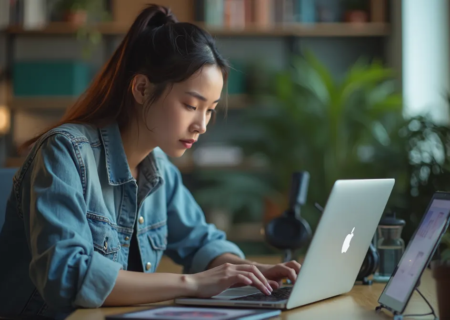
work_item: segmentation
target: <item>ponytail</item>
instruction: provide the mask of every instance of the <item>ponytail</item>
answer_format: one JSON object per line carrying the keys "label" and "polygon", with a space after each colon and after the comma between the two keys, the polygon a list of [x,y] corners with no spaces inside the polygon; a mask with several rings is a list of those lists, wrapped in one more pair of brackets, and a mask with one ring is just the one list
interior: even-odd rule
{"label": "ponytail", "polygon": [[131,84],[135,74],[144,74],[155,87],[153,94],[150,99],[150,105],[160,97],[168,85],[185,80],[206,64],[216,64],[221,68],[225,81],[228,74],[228,64],[219,53],[211,36],[204,30],[190,23],[180,23],[168,7],[154,5],[150,5],[139,14],[115,52],[99,73],[86,91],[66,113],[59,122],[34,138],[24,143],[23,148],[28,148],[34,143],[47,131],[66,123],[76,123],[89,124],[100,127],[116,121],[120,128],[125,126],[135,117],[134,99],[131,93]]}

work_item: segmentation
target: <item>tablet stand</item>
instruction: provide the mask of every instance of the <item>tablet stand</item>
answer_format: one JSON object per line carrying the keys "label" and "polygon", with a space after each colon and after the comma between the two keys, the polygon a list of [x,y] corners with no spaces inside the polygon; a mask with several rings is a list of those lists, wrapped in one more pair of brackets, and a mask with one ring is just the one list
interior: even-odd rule
{"label": "tablet stand", "polygon": [[425,297],[420,291],[418,287],[416,285],[415,289],[420,295],[431,309],[431,312],[424,314],[399,314],[398,312],[394,311],[393,311],[389,308],[380,304],[381,305],[377,306],[375,310],[377,311],[377,312],[383,308],[384,308],[394,313],[394,320],[403,320],[403,317],[411,317],[411,316],[415,317],[422,316],[433,315],[435,320],[439,319],[436,314],[433,308],[426,298]]}

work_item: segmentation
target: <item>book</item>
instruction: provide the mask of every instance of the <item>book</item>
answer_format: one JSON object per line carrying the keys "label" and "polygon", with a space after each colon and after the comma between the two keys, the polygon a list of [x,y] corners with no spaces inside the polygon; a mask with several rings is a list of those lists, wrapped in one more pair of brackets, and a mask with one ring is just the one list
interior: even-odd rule
{"label": "book", "polygon": [[371,22],[386,22],[386,5],[387,5],[385,0],[370,0],[370,8]]}
{"label": "book", "polygon": [[148,319],[149,320],[177,319],[182,320],[199,320],[203,319],[216,320],[256,320],[272,318],[280,314],[281,310],[259,309],[261,310],[247,309],[215,308],[197,307],[166,306],[140,311],[106,316],[105,320],[117,320],[121,319],[136,320]]}
{"label": "book", "polygon": [[261,27],[269,27],[273,25],[274,21],[274,2],[271,0],[259,0],[254,6],[254,22],[256,26]]}
{"label": "book", "polygon": [[205,5],[204,11],[205,13],[205,23],[209,26],[219,27],[223,27],[224,23],[224,1],[222,0],[205,0],[204,6]]}

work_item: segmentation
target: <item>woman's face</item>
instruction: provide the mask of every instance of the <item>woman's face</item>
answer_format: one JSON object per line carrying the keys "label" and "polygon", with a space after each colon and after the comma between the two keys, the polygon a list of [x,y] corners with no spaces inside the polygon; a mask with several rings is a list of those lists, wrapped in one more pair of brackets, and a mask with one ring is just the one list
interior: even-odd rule
{"label": "woman's face", "polygon": [[145,116],[146,124],[149,136],[153,144],[161,148],[169,157],[179,157],[199,139],[200,135],[206,132],[207,126],[212,117],[220,97],[223,86],[223,75],[219,67],[215,65],[206,65],[189,78],[183,82],[175,83],[172,88],[168,88],[157,101],[148,108],[148,112]]}

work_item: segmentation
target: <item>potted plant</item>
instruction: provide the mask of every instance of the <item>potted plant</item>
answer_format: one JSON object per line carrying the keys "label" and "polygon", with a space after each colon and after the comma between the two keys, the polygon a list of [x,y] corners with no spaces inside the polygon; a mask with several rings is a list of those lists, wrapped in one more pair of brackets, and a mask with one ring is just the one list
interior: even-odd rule
{"label": "potted plant", "polygon": [[63,21],[72,25],[76,28],[76,34],[77,40],[83,44],[82,51],[83,57],[86,59],[90,57],[93,48],[101,42],[102,36],[95,24],[101,22],[110,20],[110,16],[104,6],[104,0],[58,0],[55,4],[56,13],[60,18]]}
{"label": "potted plant", "polygon": [[344,20],[345,22],[356,23],[364,23],[368,22],[369,19],[367,7],[367,1],[363,0],[345,0],[343,1],[344,13]]}
{"label": "potted plant", "polygon": [[63,21],[72,24],[76,26],[80,26],[86,24],[88,16],[88,12],[91,7],[92,3],[97,1],[85,0],[59,0],[57,3],[57,7],[58,11],[61,15]]}
{"label": "potted plant", "polygon": [[[239,138],[232,142],[241,147],[247,158],[258,159],[258,163],[265,163],[265,174],[248,174],[246,184],[240,183],[240,173],[233,175],[229,173],[213,176],[217,183],[205,186],[207,194],[198,201],[221,201],[228,206],[239,201],[241,208],[249,201],[261,203],[259,207],[254,206],[255,216],[262,220],[264,215],[273,216],[269,213],[265,213],[272,205],[261,206],[267,198],[277,205],[271,211],[281,214],[287,207],[288,192],[292,173],[296,171],[308,171],[311,176],[309,187],[307,204],[302,211],[302,215],[314,229],[320,217],[313,203],[324,204],[334,182],[337,178],[367,178],[385,176],[393,176],[402,162],[391,171],[371,165],[374,151],[372,146],[377,145],[383,148],[388,148],[391,142],[389,138],[394,127],[391,117],[401,118],[402,99],[396,90],[393,72],[376,61],[369,63],[361,60],[354,64],[342,79],[333,76],[329,70],[311,53],[306,53],[304,57],[293,57],[293,68],[274,73],[270,76],[261,76],[261,69],[254,68],[260,76],[273,81],[265,85],[260,82],[257,87],[252,88],[254,105],[242,111],[240,121],[236,126],[240,131],[234,134]],[[214,195],[220,199],[213,199]]]}
{"label": "potted plant", "polygon": [[376,147],[389,148],[391,142],[390,137],[397,124],[393,119],[401,118],[402,100],[397,91],[393,71],[383,66],[377,61],[371,62],[357,61],[340,80],[336,77],[312,54],[307,52],[303,57],[294,57],[291,69],[279,72],[271,78],[275,80],[267,88],[273,88],[272,92],[266,90],[266,94],[259,93],[254,99],[259,107],[246,109],[240,127],[245,128],[251,134],[243,134],[234,142],[242,147],[248,156],[258,156],[268,163],[270,170],[270,179],[264,180],[281,194],[288,195],[291,174],[296,171],[308,171],[311,176],[308,198],[308,204],[305,211],[313,225],[320,217],[313,203],[324,204],[334,182],[340,178],[365,178],[395,175],[398,166],[391,170],[374,166],[372,161]]}
{"label": "potted plant", "polygon": [[441,258],[437,260],[431,262],[431,266],[433,274],[433,276],[436,281],[438,302],[439,312],[439,317],[442,319],[450,319],[450,304],[448,303],[450,300],[450,231],[448,231],[443,237],[441,241],[441,245],[444,249],[441,254]]}
{"label": "potted plant", "polygon": [[[437,123],[430,115],[422,114],[398,121],[400,122],[398,127],[390,137],[391,143],[388,148],[376,148],[373,165],[378,167],[380,172],[387,164],[398,172],[396,184],[400,186],[391,195],[391,207],[395,206],[394,210],[398,212],[406,222],[403,234],[406,240],[414,233],[431,198],[436,191],[450,191],[450,126],[446,123]],[[447,100],[450,108],[450,96]]]}

